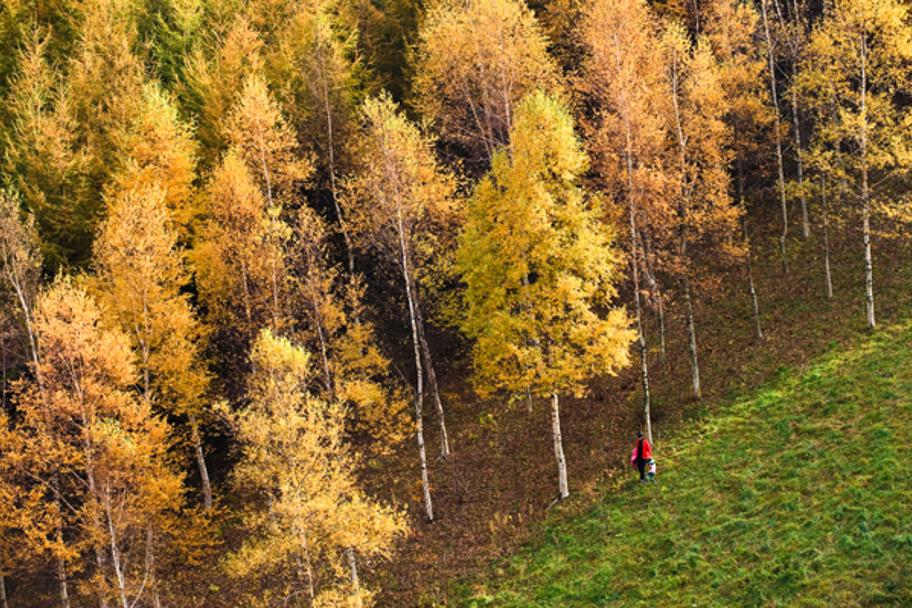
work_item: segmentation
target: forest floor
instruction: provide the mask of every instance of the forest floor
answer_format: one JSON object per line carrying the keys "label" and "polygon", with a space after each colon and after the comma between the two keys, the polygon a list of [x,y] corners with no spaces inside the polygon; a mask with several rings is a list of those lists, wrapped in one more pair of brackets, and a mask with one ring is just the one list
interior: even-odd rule
{"label": "forest floor", "polygon": [[787,369],[753,395],[719,407],[697,425],[688,425],[662,443],[658,483],[643,485],[630,476],[603,487],[599,499],[583,513],[556,515],[536,534],[537,538],[516,557],[488,572],[488,581],[462,586],[463,606],[480,607],[687,606],[837,606],[912,605],[912,520],[908,510],[912,491],[912,321],[879,330],[850,348],[836,348],[803,371]]}
{"label": "forest floor", "polygon": [[[383,590],[378,600],[382,606],[444,606],[465,599],[464,593],[453,593],[453,580],[489,573],[490,564],[540,536],[550,520],[585,512],[618,487],[617,478],[631,475],[625,469],[636,430],[641,426],[642,397],[636,370],[631,367],[617,377],[595,382],[587,399],[563,399],[562,422],[572,498],[549,512],[557,484],[547,408],[540,402],[529,412],[525,401],[478,400],[467,381],[469,369],[440,370],[453,454],[447,461],[436,459],[436,420],[430,410],[426,415],[427,442],[433,462],[430,471],[437,521],[428,524],[422,517],[416,448],[410,440],[364,475],[378,496],[409,508],[413,532],[390,561],[370,565],[368,578],[373,587]],[[743,269],[732,271],[710,298],[697,296],[695,304],[704,399],[696,403],[690,396],[690,374],[682,313],[673,303],[667,314],[668,350],[663,363],[658,353],[655,323],[649,325],[655,442],[660,466],[667,466],[667,449],[681,450],[678,433],[693,425],[684,422],[703,419],[793,367],[799,367],[827,352],[849,344],[865,331],[861,237],[848,232],[833,242],[832,262],[835,298],[825,298],[822,247],[816,235],[804,242],[795,237],[789,244],[791,273],[784,276],[775,235],[766,235],[755,242],[755,279],[759,293],[765,339],[756,341]],[[883,323],[897,322],[912,312],[912,255],[906,245],[875,239],[875,276],[878,318]]]}

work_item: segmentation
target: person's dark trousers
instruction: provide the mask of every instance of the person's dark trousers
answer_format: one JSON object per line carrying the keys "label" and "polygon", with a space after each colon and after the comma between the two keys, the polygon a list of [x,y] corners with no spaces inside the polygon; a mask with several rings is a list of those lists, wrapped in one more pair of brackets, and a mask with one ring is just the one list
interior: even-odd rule
{"label": "person's dark trousers", "polygon": [[636,462],[637,468],[639,472],[641,481],[645,481],[645,474],[647,461],[641,459],[637,459]]}

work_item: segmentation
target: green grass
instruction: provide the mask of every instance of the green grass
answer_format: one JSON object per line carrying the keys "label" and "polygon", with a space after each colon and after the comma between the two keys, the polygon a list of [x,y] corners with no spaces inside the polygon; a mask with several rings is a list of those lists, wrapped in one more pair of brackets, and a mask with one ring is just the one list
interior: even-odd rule
{"label": "green grass", "polygon": [[693,606],[912,606],[912,324],[881,330],[849,349],[827,355],[802,372],[785,370],[763,389],[730,404],[713,406],[708,417],[664,441],[656,450],[660,482],[646,487],[630,478],[607,490],[594,506],[580,514],[558,514],[545,524],[535,540],[515,557],[492,568],[486,580],[460,583],[458,605],[474,607]]}

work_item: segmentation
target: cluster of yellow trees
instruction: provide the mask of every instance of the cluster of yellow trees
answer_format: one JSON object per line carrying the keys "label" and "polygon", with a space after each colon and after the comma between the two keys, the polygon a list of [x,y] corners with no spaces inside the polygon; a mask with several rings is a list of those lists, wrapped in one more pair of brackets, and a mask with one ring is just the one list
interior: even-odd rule
{"label": "cluster of yellow trees", "polygon": [[[219,587],[193,576],[194,567],[220,553],[217,568],[241,584],[224,605],[367,606],[374,595],[360,581],[358,564],[389,555],[408,529],[405,511],[363,490],[363,461],[415,436],[423,515],[436,519],[424,422],[425,402],[432,402],[441,459],[459,451],[451,445],[429,325],[457,327],[470,342],[477,392],[549,402],[560,499],[570,494],[560,423],[560,397],[583,394],[591,380],[625,368],[634,343],[642,378],[645,426],[651,438],[649,352],[665,358],[665,313],[670,302],[680,302],[686,322],[693,395],[702,396],[694,299],[711,297],[727,268],[744,267],[757,339],[763,339],[761,307],[751,268],[751,222],[770,220],[756,191],[771,187],[784,272],[795,260],[789,247],[790,209],[798,205],[802,238],[821,229],[826,296],[833,297],[828,234],[833,225],[861,225],[867,323],[875,326],[871,218],[879,211],[892,222],[907,219],[901,187],[912,158],[908,145],[912,23],[901,0],[667,0],[426,0],[58,0],[12,0],[0,11],[0,180],[0,391],[0,608],[7,608],[7,576],[56,582],[41,598],[60,606],[207,605]],[[389,360],[400,334],[409,349],[400,366]],[[656,318],[657,345],[646,344],[647,313]],[[220,455],[219,484],[209,476],[213,452]]]}

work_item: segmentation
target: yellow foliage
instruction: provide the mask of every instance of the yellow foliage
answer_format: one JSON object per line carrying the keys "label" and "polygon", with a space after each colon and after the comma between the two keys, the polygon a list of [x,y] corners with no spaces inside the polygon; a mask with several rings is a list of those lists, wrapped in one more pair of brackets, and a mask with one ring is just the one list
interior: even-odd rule
{"label": "yellow foliage", "polygon": [[205,192],[205,214],[192,255],[200,296],[208,311],[208,318],[218,327],[229,328],[251,339],[262,325],[269,323],[276,327],[284,325],[287,288],[283,245],[289,234],[289,229],[279,216],[279,208],[269,207],[240,153],[231,148],[213,175]]}
{"label": "yellow foliage", "polygon": [[47,40],[34,37],[19,56],[20,71],[13,80],[6,103],[11,122],[5,138],[3,166],[12,184],[20,191],[26,208],[34,215],[42,237],[42,254],[55,266],[63,263],[78,253],[84,253],[93,228],[92,218],[85,208],[86,202],[83,182],[87,159],[77,146],[76,128],[67,99],[57,91],[58,82],[45,59]]}
{"label": "yellow foliage", "polygon": [[166,191],[155,182],[148,184],[142,178],[135,184],[122,183],[123,190],[111,194],[108,201],[108,217],[102,225],[95,247],[99,296],[112,320],[126,332],[136,353],[144,397],[167,413],[198,416],[209,379],[200,359],[201,329],[193,315],[187,296],[180,290],[189,281],[181,252],[177,247],[177,234],[169,217]]}
{"label": "yellow foliage", "polygon": [[[124,334],[103,324],[100,310],[92,298],[69,279],[59,279],[39,298],[35,315],[35,327],[42,359],[35,372],[41,384],[24,387],[17,403],[23,419],[19,430],[27,435],[25,463],[31,468],[31,476],[58,490],[47,495],[49,513],[62,508],[67,521],[76,526],[76,537],[66,542],[73,552],[91,551],[113,565],[119,576],[96,570],[93,577],[98,598],[115,594],[133,601],[142,591],[145,578],[142,564],[122,558],[125,548],[149,542],[165,526],[164,521],[180,510],[183,500],[182,477],[173,470],[168,453],[171,441],[169,424],[153,415],[148,402],[137,400],[129,390],[137,381],[128,339]],[[56,502],[57,492],[68,499]]]}
{"label": "yellow foliage", "polygon": [[[254,578],[272,573],[299,572],[304,564],[313,577],[313,568],[334,563],[341,550],[352,549],[364,556],[383,556],[388,554],[394,541],[406,531],[402,513],[366,497],[358,487],[353,472],[357,462],[344,441],[345,406],[338,403],[327,403],[312,396],[307,389],[310,378],[310,357],[305,350],[265,330],[258,337],[251,353],[252,372],[248,386],[249,405],[236,416],[236,433],[241,446],[241,459],[234,471],[236,485],[251,496],[244,519],[248,535],[240,549],[229,556],[226,566],[230,575]],[[336,581],[324,588],[346,588],[346,583]],[[298,587],[306,587],[306,581],[296,577]]]}
{"label": "yellow foliage", "polygon": [[[404,250],[406,263],[412,272],[440,254],[439,239],[441,234],[452,229],[459,216],[457,205],[455,176],[435,160],[433,140],[424,136],[398,109],[396,105],[387,95],[367,100],[361,109],[365,127],[356,144],[359,166],[355,175],[347,184],[346,200],[355,234],[363,250],[374,250],[401,265]],[[406,239],[400,243],[400,232]]]}
{"label": "yellow foliage", "polygon": [[121,146],[124,151],[124,170],[115,176],[112,190],[124,190],[140,186],[147,187],[157,186],[162,189],[165,203],[170,215],[169,223],[179,231],[181,241],[185,243],[189,240],[191,225],[197,213],[193,206],[193,181],[195,177],[195,152],[196,146],[191,130],[181,122],[176,109],[170,98],[156,84],[147,84],[144,88],[141,109],[123,139]]}
{"label": "yellow foliage", "polygon": [[576,137],[572,118],[558,100],[538,91],[526,99],[517,110],[509,148],[499,151],[494,157],[490,174],[480,183],[470,202],[468,220],[461,236],[457,266],[467,287],[465,298],[467,309],[463,330],[474,340],[473,353],[476,385],[482,394],[498,390],[547,396],[560,392],[583,393],[588,380],[597,375],[610,374],[627,364],[632,334],[624,308],[610,308],[618,277],[619,254],[610,243],[612,239],[578,180],[589,164]]}
{"label": "yellow foliage", "polygon": [[414,59],[416,106],[424,116],[435,123],[443,139],[466,148],[472,160],[487,162],[496,149],[508,142],[515,106],[524,96],[538,88],[550,91],[558,91],[557,68],[548,53],[548,43],[532,12],[520,0],[442,0],[431,4],[421,26]]}
{"label": "yellow foliage", "polygon": [[244,16],[239,16],[232,21],[229,29],[220,40],[220,46],[208,57],[203,49],[196,49],[187,60],[182,91],[197,120],[197,136],[200,141],[204,166],[212,167],[227,147],[224,131],[224,122],[242,89],[245,78],[253,74],[261,73],[263,66],[261,55],[262,43],[257,33]]}
{"label": "yellow foliage", "polygon": [[310,160],[301,154],[294,133],[286,124],[277,105],[273,100],[263,79],[255,73],[245,78],[238,100],[225,122],[224,135],[226,142],[245,162],[250,173],[254,177],[270,206],[276,205],[282,196],[286,199],[292,195],[293,187],[308,179],[313,170]]}
{"label": "yellow foliage", "polygon": [[367,320],[363,304],[364,287],[357,277],[346,279],[331,263],[326,241],[327,231],[323,222],[310,208],[304,207],[299,211],[295,231],[295,245],[291,250],[295,275],[295,293],[301,304],[297,308],[305,317],[299,334],[314,354],[321,396],[330,403],[337,400],[349,406],[354,430],[366,434],[373,440],[371,448],[378,451],[388,451],[404,437],[410,425],[405,413],[406,403],[390,374],[390,363],[379,350],[374,325]]}

